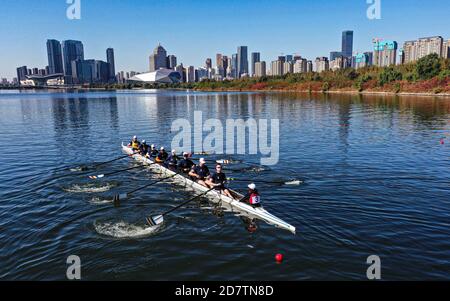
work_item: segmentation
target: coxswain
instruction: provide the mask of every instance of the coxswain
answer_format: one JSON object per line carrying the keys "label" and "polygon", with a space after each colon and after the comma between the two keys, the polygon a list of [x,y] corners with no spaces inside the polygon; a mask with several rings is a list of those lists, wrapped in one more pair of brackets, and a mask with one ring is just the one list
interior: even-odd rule
{"label": "coxswain", "polygon": [[167,160],[168,156],[167,152],[165,151],[164,147],[161,147],[159,152],[155,160],[156,163],[163,163]]}
{"label": "coxswain", "polygon": [[225,183],[227,182],[227,179],[225,174],[222,169],[222,165],[220,164],[216,164],[215,171],[215,172],[210,175],[207,180],[206,183],[210,188],[214,188],[226,196],[233,198],[229,190],[225,187]]}
{"label": "coxswain", "polygon": [[140,143],[137,138],[137,136],[134,136],[133,138],[128,145],[128,147],[130,147],[135,151],[139,150],[140,144]]}
{"label": "coxswain", "polygon": [[246,202],[250,204],[251,206],[256,207],[261,207],[260,195],[259,194],[254,183],[252,183],[248,185],[248,193],[245,197],[240,200],[242,202]]}
{"label": "coxswain", "polygon": [[170,170],[175,171],[177,170],[177,166],[179,158],[176,154],[176,150],[172,150],[170,154],[165,162],[165,166],[170,169]]}
{"label": "coxswain", "polygon": [[198,165],[194,165],[189,173],[189,175],[193,181],[206,187],[209,187],[205,182],[206,179],[210,174],[208,167],[206,166],[206,162],[204,158],[200,158],[199,163]]}
{"label": "coxswain", "polygon": [[149,146],[146,144],[146,140],[143,140],[141,144],[140,143],[139,151],[142,156],[146,156],[149,150]]}
{"label": "coxswain", "polygon": [[189,153],[185,152],[183,154],[183,159],[181,159],[178,163],[178,168],[184,173],[188,173],[195,164],[194,163],[189,157]]}

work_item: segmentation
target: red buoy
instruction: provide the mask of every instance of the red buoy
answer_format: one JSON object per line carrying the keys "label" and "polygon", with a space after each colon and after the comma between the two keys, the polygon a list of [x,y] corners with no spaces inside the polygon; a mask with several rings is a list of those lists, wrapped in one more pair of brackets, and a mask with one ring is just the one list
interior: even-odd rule
{"label": "red buoy", "polygon": [[276,259],[277,263],[281,263],[283,260],[283,255],[281,254],[276,254],[275,257],[275,261]]}
{"label": "red buoy", "polygon": [[441,139],[440,142],[441,145],[445,144],[444,143],[444,139]]}

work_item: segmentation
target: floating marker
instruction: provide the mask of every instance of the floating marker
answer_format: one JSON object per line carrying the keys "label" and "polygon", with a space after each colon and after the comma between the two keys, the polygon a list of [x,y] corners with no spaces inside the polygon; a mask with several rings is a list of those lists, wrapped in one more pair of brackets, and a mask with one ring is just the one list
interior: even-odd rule
{"label": "floating marker", "polygon": [[281,263],[283,260],[283,255],[281,254],[276,254],[275,257],[275,261],[276,259],[277,263]]}

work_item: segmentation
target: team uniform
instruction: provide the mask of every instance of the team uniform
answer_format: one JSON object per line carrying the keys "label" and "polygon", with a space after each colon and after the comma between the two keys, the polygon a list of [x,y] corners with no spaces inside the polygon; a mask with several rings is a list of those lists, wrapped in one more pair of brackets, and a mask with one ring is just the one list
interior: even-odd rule
{"label": "team uniform", "polygon": [[173,151],[171,154],[171,156],[170,154],[165,162],[165,166],[174,171],[177,169],[178,161],[179,158],[178,157]]}
{"label": "team uniform", "polygon": [[201,177],[199,178],[191,176],[191,180],[195,181],[196,182],[200,181],[204,181],[210,174],[208,167],[205,165],[199,166],[201,165],[194,165],[191,170],[191,172],[193,172],[199,176]]}
{"label": "team uniform", "polygon": [[226,179],[227,181],[226,175],[222,172],[214,172],[210,177],[210,181],[214,184],[221,184],[218,186],[213,187],[215,188],[215,189],[220,191],[226,189],[225,185]]}

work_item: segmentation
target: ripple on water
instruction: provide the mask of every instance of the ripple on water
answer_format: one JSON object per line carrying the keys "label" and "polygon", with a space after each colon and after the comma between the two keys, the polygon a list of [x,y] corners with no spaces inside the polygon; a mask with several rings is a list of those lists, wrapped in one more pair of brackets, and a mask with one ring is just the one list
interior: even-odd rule
{"label": "ripple on water", "polygon": [[94,227],[97,233],[101,235],[116,238],[140,238],[148,236],[157,233],[161,228],[161,226],[157,226],[137,225],[128,223],[123,221],[117,222],[95,222]]}
{"label": "ripple on water", "polygon": [[118,186],[118,182],[110,182],[106,183],[102,183],[100,184],[96,183],[78,184],[74,184],[68,187],[63,187],[63,190],[67,192],[74,193],[97,193],[109,191],[111,189]]}

